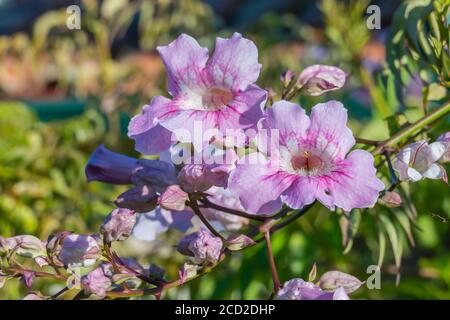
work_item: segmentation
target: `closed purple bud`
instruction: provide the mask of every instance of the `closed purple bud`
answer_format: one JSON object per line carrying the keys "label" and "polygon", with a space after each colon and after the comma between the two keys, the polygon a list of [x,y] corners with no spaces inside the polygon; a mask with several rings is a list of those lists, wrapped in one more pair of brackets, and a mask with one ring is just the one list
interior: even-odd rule
{"label": "closed purple bud", "polygon": [[159,205],[164,209],[174,211],[183,211],[186,206],[186,202],[189,198],[188,194],[181,189],[179,185],[171,185],[163,192],[159,198]]}
{"label": "closed purple bud", "polygon": [[141,167],[132,175],[132,183],[138,186],[143,185],[147,185],[157,192],[162,192],[167,186],[172,185],[177,183],[177,170],[173,164],[163,161],[158,160],[154,160],[140,159],[139,163]]}
{"label": "closed purple bud", "polygon": [[193,257],[196,261],[203,262],[207,262],[214,263],[219,259],[221,251],[223,244],[222,240],[218,237],[213,236],[209,231],[203,229],[199,231],[186,236],[180,240],[177,246],[177,250],[181,253],[188,256]]}
{"label": "closed purple bud", "polygon": [[123,208],[119,208],[112,211],[106,218],[101,226],[100,231],[103,236],[105,241],[109,243],[113,241],[121,241],[127,239],[130,235],[136,222],[136,215],[135,211]]}
{"label": "closed purple bud", "polygon": [[111,285],[111,281],[104,273],[103,268],[100,266],[95,269],[86,275],[82,277],[81,282],[84,288],[86,294],[94,294],[100,298],[104,298],[108,289],[109,289]]}
{"label": "closed purple bud", "polygon": [[103,145],[101,145],[94,151],[89,159],[85,169],[85,172],[88,182],[97,181],[114,184],[131,184],[131,176],[137,169],[141,167],[137,159],[113,152],[109,150]]}
{"label": "closed purple bud", "polygon": [[147,212],[151,211],[156,207],[158,199],[158,195],[150,187],[146,185],[142,185],[130,189],[122,193],[118,197],[114,202],[117,206],[121,208],[125,208],[139,212]]}
{"label": "closed purple bud", "polygon": [[91,266],[101,257],[101,251],[98,243],[96,239],[92,236],[81,235],[75,234],[69,234],[65,235],[61,242],[61,246],[58,255],[58,259],[66,266],[71,266],[75,267],[84,266],[84,267]]}
{"label": "closed purple bud", "polygon": [[31,288],[33,283],[33,281],[35,277],[35,273],[30,271],[23,271],[22,274],[22,279],[24,282],[27,288]]}
{"label": "closed purple bud", "polygon": [[342,70],[338,68],[333,66],[319,65],[313,65],[303,70],[299,76],[298,84],[302,87],[302,91],[306,94],[312,96],[319,96],[326,92],[339,89],[343,87],[345,83],[346,79],[346,73]]}

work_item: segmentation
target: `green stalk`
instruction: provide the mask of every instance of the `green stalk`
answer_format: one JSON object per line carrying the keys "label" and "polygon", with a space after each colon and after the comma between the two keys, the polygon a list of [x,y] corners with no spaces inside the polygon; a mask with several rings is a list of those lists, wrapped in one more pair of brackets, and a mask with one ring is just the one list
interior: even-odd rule
{"label": "green stalk", "polygon": [[372,155],[377,155],[383,152],[386,147],[390,147],[395,146],[399,142],[411,136],[428,125],[446,115],[450,112],[450,103],[447,103],[420,119],[416,122],[410,125],[399,131],[391,137],[383,142],[372,151]]}

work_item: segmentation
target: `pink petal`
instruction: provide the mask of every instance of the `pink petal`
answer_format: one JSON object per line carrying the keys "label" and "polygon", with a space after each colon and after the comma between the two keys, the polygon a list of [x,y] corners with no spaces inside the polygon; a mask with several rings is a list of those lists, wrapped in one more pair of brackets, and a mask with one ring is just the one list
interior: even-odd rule
{"label": "pink petal", "polygon": [[173,107],[170,100],[161,96],[156,96],[149,105],[144,106],[141,114],[137,115],[131,119],[128,129],[128,136],[134,140],[135,140],[135,149],[139,152],[149,155],[156,154],[170,149],[172,133],[168,130],[159,124],[160,118],[168,117],[176,111]]}
{"label": "pink petal", "polygon": [[256,128],[257,123],[263,116],[262,108],[263,108],[267,98],[267,92],[255,85],[250,85],[245,91],[237,93],[227,107],[220,110],[220,117],[218,117],[218,127],[223,134],[226,135],[226,130],[236,130],[252,128]]}
{"label": "pink petal", "polygon": [[248,85],[253,84],[258,78],[261,66],[258,62],[258,52],[254,43],[250,40],[244,38],[238,33],[234,33],[230,39],[217,38],[216,41],[215,49],[207,65],[207,71],[211,82],[218,86],[232,89],[235,91],[241,91],[246,89]]}
{"label": "pink petal", "polygon": [[337,101],[330,101],[326,103],[320,103],[313,107],[311,114],[311,124],[308,130],[306,143],[327,153],[332,158],[337,159],[335,160],[343,159],[347,153],[355,143],[355,140],[351,131],[347,126],[347,111],[341,103]]}
{"label": "pink petal", "polygon": [[181,34],[178,38],[166,46],[156,47],[165,65],[168,75],[168,92],[174,97],[181,93],[185,87],[189,88],[198,84],[201,79],[201,75],[202,71],[205,66],[208,59],[208,52],[207,48],[201,47],[195,39],[185,34]]}
{"label": "pink petal", "polygon": [[170,117],[161,121],[161,125],[168,130],[170,130],[175,136],[177,140],[183,143],[192,143],[197,150],[202,150],[210,141],[213,137],[217,136],[219,131],[216,126],[217,120],[220,115],[218,111],[214,112],[201,110],[182,110],[172,117]]}
{"label": "pink petal", "polygon": [[298,177],[294,183],[282,194],[282,201],[286,203],[290,207],[294,209],[299,209],[317,200],[330,209],[334,211],[334,206],[332,197],[326,193],[327,187],[326,181],[320,177]]}
{"label": "pink petal", "polygon": [[344,209],[345,211],[349,211],[355,208],[361,208],[372,207],[376,202],[379,196],[379,192],[384,189],[384,184],[376,176],[376,170],[374,166],[374,159],[372,155],[366,151],[362,150],[355,150],[349,154],[348,158],[339,164],[339,169],[333,173],[328,181],[329,185],[329,192],[333,198],[334,205]]}
{"label": "pink petal", "polygon": [[281,199],[285,203],[292,209],[297,209],[301,208],[306,205],[310,204],[315,201],[315,196],[314,191],[310,184],[310,181],[306,178],[298,177],[287,190],[283,192]]}
{"label": "pink petal", "polygon": [[253,153],[243,158],[235,169],[230,175],[228,183],[229,188],[238,196],[244,208],[250,212],[261,213],[263,207],[272,201],[278,200],[282,192],[286,190],[293,181],[289,177],[282,173],[278,173],[274,168],[270,167],[261,154]]}
{"label": "pink petal", "polygon": [[181,189],[179,185],[171,185],[162,193],[159,199],[159,203],[162,208],[168,210],[179,211],[183,211],[186,206],[186,202],[189,198],[188,194]]}
{"label": "pink petal", "polygon": [[272,104],[274,105],[266,110],[266,117],[262,122],[263,128],[277,130],[279,130],[279,136],[281,144],[287,146],[289,140],[299,141],[305,134],[310,124],[310,118],[306,115],[305,110],[298,105],[287,101],[282,100]]}

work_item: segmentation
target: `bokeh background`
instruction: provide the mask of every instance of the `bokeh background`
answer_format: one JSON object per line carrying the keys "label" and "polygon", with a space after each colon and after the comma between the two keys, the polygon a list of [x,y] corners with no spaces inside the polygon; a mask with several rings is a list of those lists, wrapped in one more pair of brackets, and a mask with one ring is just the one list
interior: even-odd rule
{"label": "bokeh background", "polygon": [[[405,83],[400,103],[394,96],[399,83],[385,72],[389,53],[385,45],[402,1],[375,1],[217,0],[140,0],[67,1],[63,0],[0,0],[0,234],[6,237],[21,234],[33,234],[43,239],[55,231],[66,230],[82,233],[94,233],[113,207],[112,200],[125,189],[98,183],[86,184],[84,166],[91,152],[101,143],[115,151],[137,156],[126,134],[128,122],[153,95],[166,95],[164,69],[154,47],[164,45],[182,33],[187,33],[197,38],[201,44],[212,48],[216,36],[228,36],[236,30],[257,43],[263,68],[258,84],[266,88],[280,89],[279,74],[287,68],[296,71],[315,63],[336,65],[350,74],[345,89],[316,98],[301,98],[300,103],[306,108],[329,99],[340,99],[349,110],[352,128],[357,136],[375,139],[387,138],[388,131],[383,120],[383,108],[399,108],[411,119],[420,117],[423,85],[413,76]],[[440,181],[424,181],[403,188],[402,194],[410,200],[405,208],[383,212],[372,210],[352,214],[348,219],[340,212],[330,212],[319,206],[296,223],[273,236],[273,248],[281,278],[285,281],[293,277],[307,277],[313,263],[317,264],[319,274],[337,268],[366,280],[366,267],[381,263],[381,290],[360,289],[353,297],[360,299],[450,299],[450,224],[435,218],[434,213],[450,219],[449,187]],[[186,286],[168,291],[166,298],[189,299],[244,299],[267,298],[270,294],[271,278],[263,246],[257,246],[232,257],[208,275]],[[130,239],[115,247],[121,254],[137,258],[144,265],[155,263],[165,268],[169,277],[175,277],[184,258],[172,249],[180,234],[170,232],[151,244]],[[0,299],[18,299],[26,292],[18,280],[11,280],[0,291]],[[377,4],[381,9],[381,30],[369,30],[366,25],[368,4]],[[82,9],[80,30],[68,30],[66,7],[77,3]],[[56,292],[60,288],[58,284],[38,279],[34,286],[46,293]],[[448,119],[434,129],[436,134],[450,127]],[[433,87],[434,100],[442,99],[442,89]]]}

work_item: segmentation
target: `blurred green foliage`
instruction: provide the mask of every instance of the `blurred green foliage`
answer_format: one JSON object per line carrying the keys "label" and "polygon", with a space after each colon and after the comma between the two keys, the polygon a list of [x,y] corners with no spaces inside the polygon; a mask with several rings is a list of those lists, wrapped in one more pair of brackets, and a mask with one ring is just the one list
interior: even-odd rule
{"label": "blurred green foliage", "polygon": [[[112,206],[111,202],[122,189],[100,184],[86,184],[83,168],[89,155],[98,144],[105,143],[116,151],[132,154],[132,143],[121,135],[128,118],[152,96],[165,92],[160,61],[152,56],[148,60],[155,72],[142,76],[142,64],[124,67],[121,60],[112,57],[110,43],[128,27],[135,12],[139,12],[140,47],[147,51],[166,43],[182,32],[196,36],[203,45],[213,46],[215,35],[226,36],[235,30],[212,30],[214,19],[211,9],[199,1],[139,1],[107,1],[100,7],[93,1],[85,0],[88,18],[83,32],[72,38],[66,30],[61,33],[63,11],[47,13],[38,20],[32,40],[17,35],[0,42],[0,54],[11,54],[11,48],[34,48],[35,53],[50,52],[52,64],[40,54],[30,57],[17,49],[15,67],[19,68],[21,61],[28,61],[33,70],[55,70],[48,66],[55,64],[58,87],[63,88],[63,99],[67,96],[87,97],[83,115],[44,124],[21,102],[0,101],[0,234],[7,236],[28,233],[44,238],[53,231],[65,229],[86,233],[94,232]],[[306,66],[316,63],[337,65],[351,74],[344,89],[318,98],[302,97],[299,102],[306,108],[329,99],[339,99],[349,108],[351,126],[357,136],[372,139],[386,139],[389,134],[421,116],[436,105],[448,100],[448,31],[448,1],[405,1],[398,10],[385,46],[366,28],[365,11],[369,1],[349,1],[324,0],[319,5],[325,25],[323,29],[304,24],[294,15],[269,12],[253,23],[246,35],[257,43],[263,68],[259,82],[261,86],[279,91],[278,77],[286,68],[298,72]],[[363,299],[403,299],[407,298],[450,299],[450,224],[436,218],[435,214],[450,219],[450,199],[447,185],[440,181],[427,181],[402,186],[401,192],[405,205],[394,210],[383,207],[349,213],[331,212],[318,205],[297,222],[273,235],[273,248],[282,282],[298,276],[306,279],[314,262],[318,265],[318,275],[331,269],[339,269],[366,280],[366,267],[381,264],[381,290],[360,289],[353,297]],[[167,291],[167,298],[224,299],[245,299],[268,298],[272,284],[265,249],[260,245],[234,255],[211,273],[188,285]],[[154,244],[129,241],[116,247],[121,253],[136,257],[144,264],[157,263],[166,268],[169,277],[176,277],[183,258],[172,251],[178,235],[170,232]],[[11,280],[0,292],[0,298],[18,298],[24,294],[17,281]],[[435,138],[449,127],[449,119],[421,134],[420,138]],[[408,87],[418,78],[419,94]],[[38,287],[48,290],[52,285],[39,280]],[[380,170],[386,171],[385,165],[379,162]]]}

